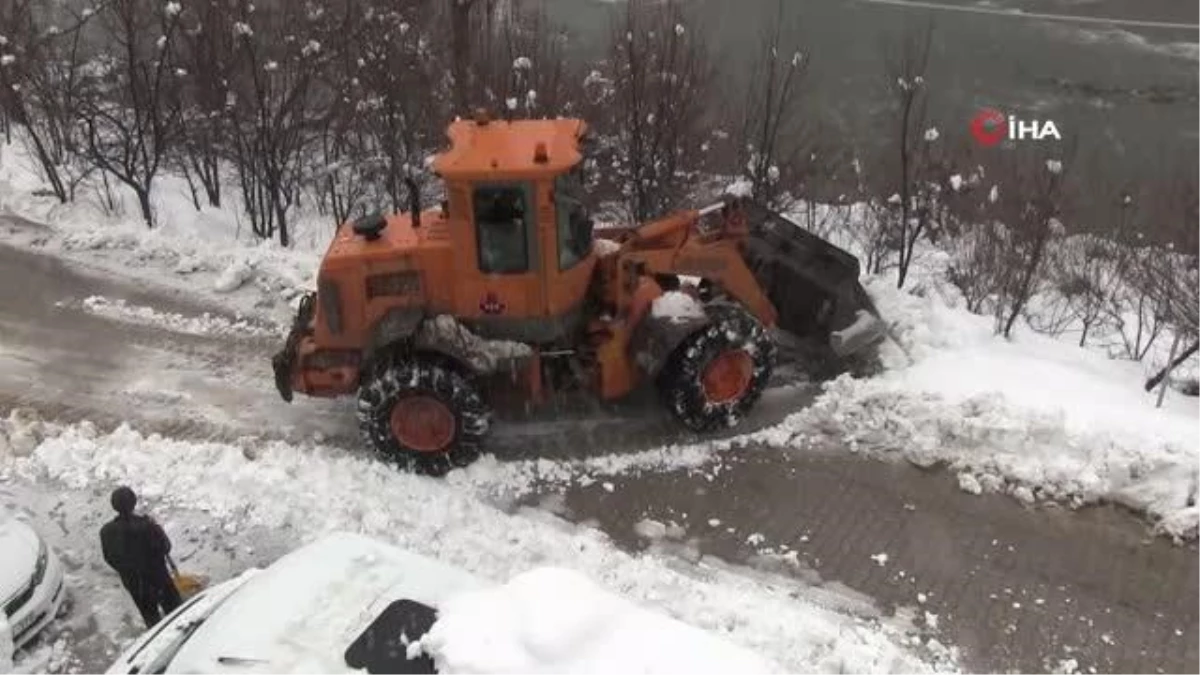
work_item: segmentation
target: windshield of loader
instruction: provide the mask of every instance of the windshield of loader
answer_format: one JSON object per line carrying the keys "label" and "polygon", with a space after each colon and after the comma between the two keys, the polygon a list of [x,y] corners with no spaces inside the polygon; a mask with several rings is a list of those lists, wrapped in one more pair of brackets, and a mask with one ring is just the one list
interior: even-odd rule
{"label": "windshield of loader", "polygon": [[570,269],[580,262],[590,251],[592,243],[592,221],[583,200],[584,193],[582,167],[582,162],[569,172],[558,177],[555,182],[555,202],[557,210],[559,270]]}

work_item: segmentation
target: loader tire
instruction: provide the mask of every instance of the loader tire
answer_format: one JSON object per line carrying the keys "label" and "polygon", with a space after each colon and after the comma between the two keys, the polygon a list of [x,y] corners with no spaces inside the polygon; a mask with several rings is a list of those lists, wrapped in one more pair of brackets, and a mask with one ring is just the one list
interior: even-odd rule
{"label": "loader tire", "polygon": [[445,363],[417,356],[410,359],[400,358],[380,364],[362,385],[358,393],[357,416],[361,432],[365,440],[380,456],[405,468],[426,475],[441,476],[455,468],[468,465],[479,457],[484,437],[490,426],[491,414],[479,391],[466,375]]}
{"label": "loader tire", "polygon": [[758,400],[768,383],[775,365],[776,347],[767,331],[756,319],[737,306],[716,305],[707,308],[714,321],[689,337],[673,352],[658,379],[658,387],[669,409],[688,428],[698,433],[736,426]]}

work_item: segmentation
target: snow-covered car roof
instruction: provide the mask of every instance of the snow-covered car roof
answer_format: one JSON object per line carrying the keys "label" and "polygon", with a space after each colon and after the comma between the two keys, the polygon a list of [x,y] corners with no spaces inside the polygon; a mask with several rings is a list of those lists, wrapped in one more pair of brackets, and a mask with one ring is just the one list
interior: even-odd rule
{"label": "snow-covered car roof", "polygon": [[250,573],[212,589],[154,629],[155,637],[133,644],[109,672],[145,672],[159,656],[173,653],[164,672],[361,672],[365,666],[372,672],[536,672],[767,672],[766,661],[709,633],[635,605],[606,591],[573,571],[550,568],[531,570],[498,587],[446,564],[355,534],[337,533],[295,551],[264,570]]}

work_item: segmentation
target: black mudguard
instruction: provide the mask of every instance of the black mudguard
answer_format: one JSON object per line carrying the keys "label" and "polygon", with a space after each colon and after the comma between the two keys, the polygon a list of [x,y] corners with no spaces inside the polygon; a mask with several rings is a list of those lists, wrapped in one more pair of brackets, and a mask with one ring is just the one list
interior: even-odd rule
{"label": "black mudguard", "polygon": [[272,356],[272,365],[276,387],[284,401],[289,402],[293,401],[292,376],[296,364],[297,350],[301,339],[311,331],[311,325],[315,312],[315,293],[307,293],[302,297],[296,314],[282,350]]}

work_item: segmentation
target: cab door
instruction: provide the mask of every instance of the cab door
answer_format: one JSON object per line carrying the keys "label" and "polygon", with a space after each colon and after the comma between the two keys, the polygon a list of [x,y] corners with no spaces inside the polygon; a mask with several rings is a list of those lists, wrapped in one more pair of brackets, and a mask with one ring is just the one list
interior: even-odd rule
{"label": "cab door", "polygon": [[544,313],[556,337],[566,337],[581,327],[583,316],[583,307],[590,285],[596,258],[592,251],[592,234],[589,225],[585,230],[579,220],[588,218],[582,207],[580,191],[569,183],[571,176],[561,175],[540,185],[543,219],[542,267],[545,284]]}
{"label": "cab door", "polygon": [[544,314],[545,300],[539,227],[540,222],[535,183],[531,181],[499,181],[463,185],[455,190],[454,196],[461,216],[454,241],[456,304],[458,318],[483,337],[531,342],[539,340],[539,325]]}

